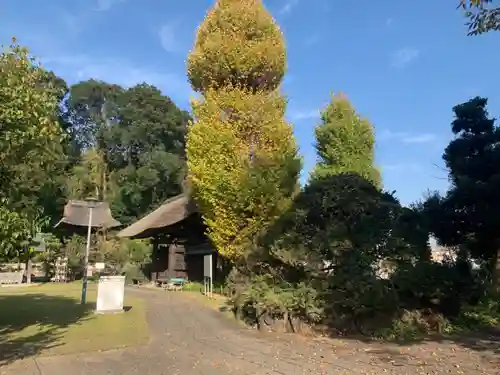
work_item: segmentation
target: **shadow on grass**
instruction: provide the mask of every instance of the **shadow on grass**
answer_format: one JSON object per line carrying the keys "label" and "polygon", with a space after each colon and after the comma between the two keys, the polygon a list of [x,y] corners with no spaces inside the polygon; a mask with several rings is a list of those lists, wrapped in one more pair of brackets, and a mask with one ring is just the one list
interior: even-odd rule
{"label": "shadow on grass", "polygon": [[0,366],[6,365],[16,360],[38,355],[45,350],[65,344],[60,342],[65,329],[73,324],[84,321],[92,315],[94,308],[93,304],[81,305],[74,299],[62,296],[54,296],[32,293],[19,295],[0,295]]}

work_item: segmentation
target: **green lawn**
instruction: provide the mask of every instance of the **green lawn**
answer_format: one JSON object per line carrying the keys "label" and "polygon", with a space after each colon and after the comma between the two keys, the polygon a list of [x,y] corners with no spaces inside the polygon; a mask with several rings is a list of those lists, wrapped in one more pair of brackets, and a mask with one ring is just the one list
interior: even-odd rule
{"label": "green lawn", "polygon": [[100,315],[94,313],[97,290],[95,283],[88,284],[88,303],[84,306],[80,304],[81,282],[71,284],[49,284],[25,287],[0,288],[0,364],[19,358],[32,355],[51,355],[97,351],[143,344],[148,341],[148,329],[144,304],[142,300],[125,296],[126,312],[120,314]]}

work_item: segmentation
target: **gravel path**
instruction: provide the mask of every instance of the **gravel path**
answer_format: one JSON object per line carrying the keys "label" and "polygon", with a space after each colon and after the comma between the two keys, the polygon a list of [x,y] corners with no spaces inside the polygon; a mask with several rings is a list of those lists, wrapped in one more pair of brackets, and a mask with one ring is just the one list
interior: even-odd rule
{"label": "gravel path", "polygon": [[293,335],[278,336],[271,334],[264,334],[246,328],[215,311],[202,305],[198,299],[174,292],[163,292],[145,289],[126,289],[130,293],[147,301],[151,339],[149,344],[143,347],[88,354],[51,357],[40,357],[18,362],[0,369],[0,375],[130,375],[134,374],[147,375],[294,375],[302,374],[316,375],[358,374],[471,374],[500,374],[500,362],[494,354],[467,350],[452,344],[439,344],[433,343],[405,348],[387,345],[365,344],[359,342],[321,339],[312,340]]}

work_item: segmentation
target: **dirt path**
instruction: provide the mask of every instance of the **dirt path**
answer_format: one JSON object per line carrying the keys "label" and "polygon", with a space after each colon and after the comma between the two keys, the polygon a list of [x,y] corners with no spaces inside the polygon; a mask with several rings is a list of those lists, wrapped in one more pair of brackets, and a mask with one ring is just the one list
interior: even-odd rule
{"label": "dirt path", "polygon": [[307,374],[311,375],[364,374],[486,374],[491,375],[500,374],[500,359],[491,351],[480,351],[467,350],[457,345],[430,343],[409,348],[347,341],[319,339],[313,340],[291,335],[280,337],[247,329],[217,312],[202,305],[197,299],[186,296],[182,293],[164,292],[142,289],[129,289],[126,293],[132,293],[147,301],[151,338],[150,343],[144,347],[88,354],[53,357],[42,357],[18,362],[0,369],[0,375],[61,375],[65,374],[84,375],[129,375],[133,374],[150,375],[290,375]]}

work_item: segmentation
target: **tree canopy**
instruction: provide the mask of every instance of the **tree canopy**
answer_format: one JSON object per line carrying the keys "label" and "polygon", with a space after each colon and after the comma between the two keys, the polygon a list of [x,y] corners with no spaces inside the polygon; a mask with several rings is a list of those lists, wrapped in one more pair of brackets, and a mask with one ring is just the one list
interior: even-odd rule
{"label": "tree canopy", "polygon": [[331,101],[321,114],[321,124],[315,128],[316,140],[316,149],[319,160],[313,172],[313,178],[319,178],[329,175],[351,172],[356,173],[372,182],[379,187],[381,183],[380,173],[374,165],[374,148],[375,138],[373,132],[373,127],[367,120],[360,117],[344,95],[332,95]]}
{"label": "tree canopy", "polygon": [[75,141],[83,152],[78,164],[73,167],[72,175],[68,180],[68,194],[73,198],[86,198],[90,194],[110,202],[116,218],[122,223],[127,224],[157,207],[167,199],[181,192],[185,173],[184,140],[189,114],[176,106],[169,97],[163,95],[159,89],[149,84],[140,84],[130,88],[95,80],[88,80],[72,86],[66,102],[67,108],[66,116],[69,120],[71,131],[75,136]]}
{"label": "tree canopy", "polygon": [[196,91],[203,92],[209,88],[216,89],[231,86],[255,90],[272,90],[278,87],[285,73],[286,67],[286,53],[284,40],[280,30],[271,15],[265,8],[261,0],[216,0],[215,4],[208,12],[204,20],[198,29],[194,47],[188,58],[187,64],[188,76],[192,86]]}
{"label": "tree canopy", "polygon": [[475,259],[482,259],[490,262],[492,271],[496,272],[497,286],[500,281],[499,253],[500,249],[500,236],[498,230],[500,219],[498,215],[500,207],[500,139],[500,128],[495,125],[495,120],[488,115],[486,98],[476,97],[453,108],[455,118],[451,125],[452,130],[456,137],[446,147],[443,158],[449,171],[449,178],[452,185],[443,197],[436,195],[431,196],[427,201],[426,206],[432,220],[432,230],[441,243],[452,246],[464,245]]}
{"label": "tree canopy", "polygon": [[286,68],[284,40],[279,29],[260,0],[217,0],[198,30],[194,48],[188,59],[188,76],[194,89],[203,94],[203,99],[192,103],[195,121],[190,125],[187,140],[187,152],[190,188],[202,211],[210,238],[222,255],[233,260],[238,259],[266,226],[278,217],[297,189],[297,178],[300,171],[300,161],[290,125],[284,119],[286,102],[277,90]]}
{"label": "tree canopy", "polygon": [[4,204],[10,207],[27,211],[34,215],[38,210],[39,198],[46,190],[51,188],[54,178],[53,172],[58,169],[63,158],[61,145],[64,138],[64,134],[57,121],[58,91],[35,59],[30,56],[28,50],[18,45],[15,41],[0,55],[0,128],[2,135],[0,141],[0,198],[4,199]]}

